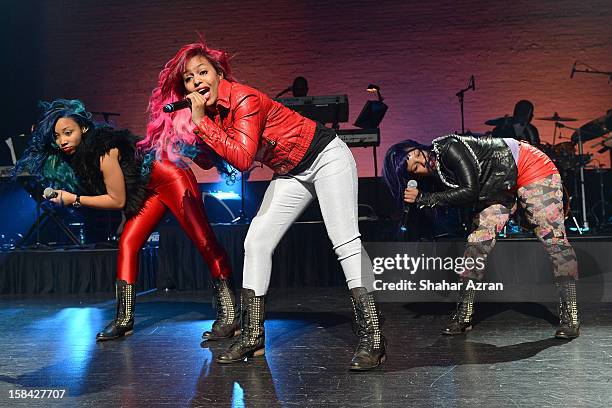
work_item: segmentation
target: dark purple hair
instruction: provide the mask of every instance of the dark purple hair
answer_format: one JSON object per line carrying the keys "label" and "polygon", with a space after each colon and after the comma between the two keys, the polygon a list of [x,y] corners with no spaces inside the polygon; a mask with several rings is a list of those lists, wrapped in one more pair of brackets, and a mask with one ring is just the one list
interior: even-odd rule
{"label": "dark purple hair", "polygon": [[[424,145],[413,140],[406,140],[393,145],[386,151],[383,167],[383,178],[389,189],[398,207],[403,206],[403,193],[410,176],[407,167],[407,161],[409,153],[415,150],[420,150],[426,156],[431,157],[432,145]],[[431,169],[431,160],[427,160],[426,166]]]}

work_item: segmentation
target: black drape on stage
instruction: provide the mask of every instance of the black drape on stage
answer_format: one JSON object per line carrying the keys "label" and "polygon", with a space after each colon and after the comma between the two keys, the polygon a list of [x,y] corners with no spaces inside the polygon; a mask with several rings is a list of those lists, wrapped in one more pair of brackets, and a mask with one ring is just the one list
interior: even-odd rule
{"label": "black drape on stage", "polygon": [[[323,223],[319,222],[306,222],[293,224],[279,244],[274,254],[271,282],[271,287],[287,288],[298,287],[319,287],[344,285],[345,281],[340,265],[335,255]],[[207,267],[191,242],[180,228],[171,225],[160,228],[159,266],[157,273],[157,288],[174,288],[182,290],[210,288],[210,279]],[[241,283],[244,254],[243,244],[249,225],[215,225],[213,228],[220,243],[226,250],[232,262],[235,283],[238,287]],[[378,241],[387,241],[391,239],[391,223],[383,221],[374,222],[367,221],[359,223],[363,240]]]}
{"label": "black drape on stage", "polygon": [[[0,294],[79,293],[110,292],[114,291],[117,249],[96,250],[76,249],[74,250],[31,251],[19,250],[0,253]],[[273,257],[271,288],[345,286],[344,276],[335,255],[323,224],[319,222],[301,222],[293,225],[278,245]],[[506,289],[502,293],[482,294],[479,300],[534,301],[553,301],[556,297],[553,284],[552,266],[542,246],[535,238],[500,240],[492,253],[487,266],[486,280],[490,282],[503,282]],[[160,235],[159,248],[146,248],[141,251],[138,290],[158,289],[198,290],[210,288],[210,276],[206,265],[194,246],[177,224],[163,223],[159,229]],[[581,278],[579,285],[581,298],[588,301],[612,301],[612,275],[608,266],[612,264],[611,237],[571,239],[577,254]],[[217,225],[213,226],[216,236],[229,255],[234,272],[236,287],[240,287],[244,255],[243,244],[249,225]],[[377,241],[394,252],[397,247],[392,242],[393,226],[390,221],[360,221],[361,236],[367,247]],[[465,246],[464,239],[452,242],[454,255],[460,256]],[[410,243],[406,243],[405,250],[412,256],[420,256]],[[382,255],[370,249],[370,257]],[[431,299],[422,293],[425,297],[419,301]],[[449,278],[456,278],[453,272]]]}
{"label": "black drape on stage", "polygon": [[[116,275],[117,249],[76,249],[72,250],[17,250],[0,253],[0,294],[77,293],[113,292]],[[324,225],[320,222],[295,223],[281,241],[273,257],[272,287],[288,288],[295,287],[338,286],[344,284],[344,277],[329,240]],[[140,254],[140,270],[137,290],[160,289],[196,290],[211,288],[208,268],[192,243],[176,223],[163,223],[159,229],[160,235],[159,248],[144,248]],[[226,249],[231,260],[237,287],[241,284],[242,268],[244,256],[243,242],[249,225],[214,225],[213,229],[221,245]],[[387,222],[361,222],[360,226],[364,239],[383,241],[390,239]]]}
{"label": "black drape on stage", "polygon": [[[0,294],[88,293],[103,292],[113,292],[116,277],[117,249],[76,249],[74,250],[18,250],[0,253]],[[147,290],[155,287],[155,273],[157,266],[157,248],[147,248],[141,251],[140,260],[140,272],[138,290]]]}

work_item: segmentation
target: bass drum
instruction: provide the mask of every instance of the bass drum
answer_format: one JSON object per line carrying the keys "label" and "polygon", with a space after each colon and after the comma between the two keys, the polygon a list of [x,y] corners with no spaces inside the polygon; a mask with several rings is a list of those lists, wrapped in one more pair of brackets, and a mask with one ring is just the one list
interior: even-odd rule
{"label": "bass drum", "polygon": [[575,151],[575,145],[571,142],[563,142],[554,145],[545,143],[538,146],[546,155],[550,157],[560,171],[568,171],[578,167],[578,157]]}

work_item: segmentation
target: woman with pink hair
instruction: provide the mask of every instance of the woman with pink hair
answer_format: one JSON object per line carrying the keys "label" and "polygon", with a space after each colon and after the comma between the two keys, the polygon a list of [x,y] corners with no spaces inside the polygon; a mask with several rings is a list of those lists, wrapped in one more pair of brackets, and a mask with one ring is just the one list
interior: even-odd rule
{"label": "woman with pink hair", "polygon": [[[270,280],[273,252],[283,235],[312,200],[318,199],[326,228],[334,249],[343,269],[351,297],[359,342],[350,365],[350,370],[368,370],[379,366],[386,358],[385,340],[381,333],[379,316],[372,292],[374,278],[370,259],[361,244],[357,213],[357,173],[355,161],[348,147],[338,138],[333,130],[304,117],[275,101],[256,89],[237,83],[232,74],[226,52],[210,48],[202,42],[183,46],[161,71],[157,88],[153,91],[149,105],[151,116],[146,139],[141,142],[141,146],[170,156],[183,149],[203,143],[218,156],[240,171],[248,170],[255,160],[271,168],[275,174],[267,189],[261,206],[250,227],[244,244],[245,254],[241,300],[241,334],[225,353],[217,358],[218,363],[233,363],[251,356],[264,354],[265,339],[264,334],[265,298]],[[183,98],[189,98],[191,109],[166,114],[162,110],[165,104]]]}

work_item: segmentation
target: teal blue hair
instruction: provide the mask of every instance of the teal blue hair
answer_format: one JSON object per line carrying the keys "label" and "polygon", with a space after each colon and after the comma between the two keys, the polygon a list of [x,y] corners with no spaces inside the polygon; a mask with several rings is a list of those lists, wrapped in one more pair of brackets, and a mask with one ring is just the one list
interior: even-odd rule
{"label": "teal blue hair", "polygon": [[36,124],[29,144],[23,156],[16,164],[13,175],[21,174],[23,172],[27,172],[35,177],[42,185],[72,191],[78,191],[78,182],[75,174],[67,161],[67,157],[55,142],[55,125],[60,118],[71,118],[82,128],[94,128],[91,113],[87,112],[83,103],[79,100],[58,99],[51,102],[40,101],[39,106],[42,111],[40,118]]}

